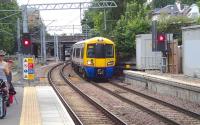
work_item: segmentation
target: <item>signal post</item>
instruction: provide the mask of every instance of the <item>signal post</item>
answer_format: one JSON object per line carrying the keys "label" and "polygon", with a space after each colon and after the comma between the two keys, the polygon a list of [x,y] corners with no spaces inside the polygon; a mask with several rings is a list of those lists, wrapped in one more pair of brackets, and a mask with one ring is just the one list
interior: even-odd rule
{"label": "signal post", "polygon": [[35,64],[34,57],[32,54],[32,44],[31,37],[30,33],[23,33],[22,35],[21,42],[22,48],[21,48],[23,56],[22,63],[23,61],[23,79],[28,81],[29,85],[31,80],[32,82],[35,78],[35,73],[34,68]]}
{"label": "signal post", "polygon": [[152,50],[155,51],[161,51],[163,56],[162,59],[162,65],[161,70],[162,72],[166,72],[167,66],[167,52],[168,50],[167,45],[167,41],[170,40],[166,37],[169,36],[165,33],[158,33],[157,30],[157,21],[155,20],[153,21],[152,22]]}

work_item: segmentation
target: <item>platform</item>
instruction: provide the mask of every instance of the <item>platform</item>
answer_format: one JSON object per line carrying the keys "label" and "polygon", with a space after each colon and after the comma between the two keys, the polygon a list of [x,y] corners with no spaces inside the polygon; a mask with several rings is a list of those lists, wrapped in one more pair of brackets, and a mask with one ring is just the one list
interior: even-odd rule
{"label": "platform", "polygon": [[130,71],[126,70],[125,72],[124,70],[125,78],[125,83],[129,83],[134,85],[146,88],[158,93],[168,95],[173,96],[184,99],[194,102],[200,103],[200,83],[196,82],[189,81],[177,79],[176,78],[172,78],[162,75],[164,76],[150,74],[148,73],[136,71]]}
{"label": "platform", "polygon": [[16,87],[17,95],[16,94],[16,99],[13,104],[12,103],[10,107],[8,107],[8,111],[6,116],[5,118],[0,120],[0,124],[3,125],[74,125],[73,121],[64,107],[57,96],[51,86],[28,86],[26,87]]}

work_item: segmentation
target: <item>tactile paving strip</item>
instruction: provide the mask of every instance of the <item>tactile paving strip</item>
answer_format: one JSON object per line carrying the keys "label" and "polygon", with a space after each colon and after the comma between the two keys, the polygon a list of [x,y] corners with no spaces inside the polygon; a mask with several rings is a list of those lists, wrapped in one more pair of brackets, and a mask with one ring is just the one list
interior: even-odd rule
{"label": "tactile paving strip", "polygon": [[22,111],[20,121],[20,125],[41,125],[41,117],[39,107],[37,96],[37,92],[35,87],[25,87],[24,90],[24,94],[22,107]]}

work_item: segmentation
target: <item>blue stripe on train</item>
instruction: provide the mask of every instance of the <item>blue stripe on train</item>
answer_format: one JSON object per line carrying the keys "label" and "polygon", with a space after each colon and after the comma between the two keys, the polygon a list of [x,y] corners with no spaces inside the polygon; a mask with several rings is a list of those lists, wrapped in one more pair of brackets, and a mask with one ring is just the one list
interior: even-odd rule
{"label": "blue stripe on train", "polygon": [[102,76],[97,76],[96,73],[96,69],[99,69],[95,67],[86,67],[83,69],[85,69],[87,76],[87,77],[92,79],[95,78],[107,78],[105,79],[110,78],[113,76],[114,72],[114,67],[108,67],[102,68],[100,69],[104,69],[104,75]]}

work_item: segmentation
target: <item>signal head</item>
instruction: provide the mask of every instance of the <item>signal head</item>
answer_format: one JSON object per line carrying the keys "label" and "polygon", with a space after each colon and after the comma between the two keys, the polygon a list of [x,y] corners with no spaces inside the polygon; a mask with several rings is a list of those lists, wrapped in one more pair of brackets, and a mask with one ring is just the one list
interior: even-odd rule
{"label": "signal head", "polygon": [[166,39],[164,34],[159,34],[157,39],[159,43],[160,42],[164,42],[165,40]]}
{"label": "signal head", "polygon": [[24,38],[23,41],[23,42],[24,47],[28,47],[32,44],[31,43],[30,39],[28,39]]}

